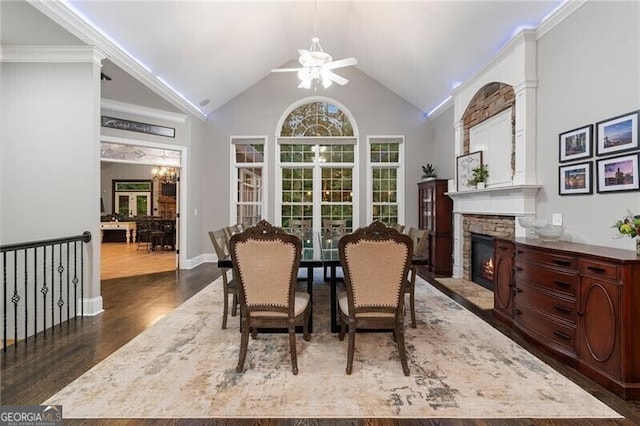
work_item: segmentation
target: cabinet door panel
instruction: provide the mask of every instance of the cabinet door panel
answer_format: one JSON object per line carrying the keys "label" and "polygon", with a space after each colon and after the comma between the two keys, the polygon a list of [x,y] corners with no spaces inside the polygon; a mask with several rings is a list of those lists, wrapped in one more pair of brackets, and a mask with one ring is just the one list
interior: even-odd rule
{"label": "cabinet door panel", "polygon": [[619,303],[620,287],[615,284],[587,277],[583,277],[581,285],[581,307],[582,319],[581,324],[580,359],[592,365],[616,375],[620,375],[620,348],[621,344],[619,330]]}
{"label": "cabinet door panel", "polygon": [[513,291],[512,282],[512,265],[511,256],[507,257],[496,253],[495,280],[495,307],[507,313],[510,313],[512,309]]}

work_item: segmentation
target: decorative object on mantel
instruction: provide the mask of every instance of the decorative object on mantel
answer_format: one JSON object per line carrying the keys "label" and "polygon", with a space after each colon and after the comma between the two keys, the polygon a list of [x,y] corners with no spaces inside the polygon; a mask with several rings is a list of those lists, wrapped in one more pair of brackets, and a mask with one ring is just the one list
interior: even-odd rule
{"label": "decorative object on mantel", "polygon": [[457,190],[462,191],[476,188],[475,184],[468,184],[473,169],[481,164],[482,164],[482,151],[477,151],[471,153],[459,156],[456,159],[456,174]]}
{"label": "decorative object on mantel", "polygon": [[471,176],[469,180],[468,179],[468,184],[471,186],[475,185],[477,189],[484,189],[486,181],[489,175],[488,164],[480,164],[471,170]]}
{"label": "decorative object on mantel", "polygon": [[437,174],[432,164],[428,163],[428,164],[422,166],[422,169],[423,173],[422,178],[437,178]]}
{"label": "decorative object on mantel", "polygon": [[176,168],[170,167],[160,166],[162,167],[157,167],[152,169],[153,179],[165,184],[172,184],[177,182],[177,172]]}
{"label": "decorative object on mantel", "polygon": [[628,211],[628,215],[619,220],[615,223],[613,227],[617,229],[621,236],[628,236],[635,239],[636,243],[636,254],[640,257],[640,215],[634,215]]}

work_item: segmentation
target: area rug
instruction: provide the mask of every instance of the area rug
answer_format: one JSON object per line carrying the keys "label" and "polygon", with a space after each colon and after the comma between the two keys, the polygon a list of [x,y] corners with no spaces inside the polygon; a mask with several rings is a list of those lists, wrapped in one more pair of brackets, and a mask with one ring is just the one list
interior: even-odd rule
{"label": "area rug", "polygon": [[299,375],[292,375],[287,334],[259,334],[256,340],[250,339],[244,373],[235,372],[240,340],[237,317],[230,317],[228,330],[220,330],[221,304],[221,285],[216,281],[42,404],[62,404],[66,418],[412,418],[620,418],[618,414],[424,281],[419,278],[416,289],[418,329],[406,327],[406,340],[411,376],[405,377],[390,333],[359,333],[356,337],[356,351],[352,376],[345,375],[347,343],[329,332],[328,286],[318,283],[314,295],[314,331],[310,342],[297,338]]}
{"label": "area rug", "polygon": [[488,310],[493,309],[494,301],[494,297],[493,292],[477,284],[467,280],[456,278],[437,278],[436,280],[445,287],[464,298],[482,310]]}

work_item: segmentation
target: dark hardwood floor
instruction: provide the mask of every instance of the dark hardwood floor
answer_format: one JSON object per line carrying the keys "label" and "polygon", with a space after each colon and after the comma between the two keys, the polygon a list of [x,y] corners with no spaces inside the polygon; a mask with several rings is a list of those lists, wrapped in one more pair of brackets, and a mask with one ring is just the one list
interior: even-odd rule
{"label": "dark hardwood floor", "polygon": [[[105,312],[65,325],[46,336],[38,336],[37,340],[30,339],[28,345],[20,344],[2,353],[0,404],[5,405],[28,405],[41,403],[146,329],[219,276],[221,272],[212,264],[205,264],[191,270],[183,270],[101,281]],[[523,340],[493,318],[490,311],[483,311],[432,280],[432,284],[527,349],[623,416],[624,420],[586,419],[338,419],[101,419],[95,420],[65,419],[63,423],[74,425],[189,425],[213,424],[236,425],[413,425],[545,425],[640,425],[640,401],[625,401],[568,367],[533,349]]]}

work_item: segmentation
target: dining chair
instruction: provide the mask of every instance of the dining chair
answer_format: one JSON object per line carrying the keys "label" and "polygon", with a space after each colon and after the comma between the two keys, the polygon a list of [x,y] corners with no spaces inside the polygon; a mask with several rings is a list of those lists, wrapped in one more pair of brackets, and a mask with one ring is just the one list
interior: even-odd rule
{"label": "dining chair", "polygon": [[144,244],[147,251],[149,250],[151,242],[150,241],[150,224],[149,220],[145,217],[141,217],[136,220],[136,236],[137,240],[136,251]]}
{"label": "dining chair", "polygon": [[231,238],[234,234],[242,232],[242,230],[241,225],[237,224],[233,224],[224,228],[225,232],[227,244],[227,248],[229,246],[229,242]]}
{"label": "dining chair", "polygon": [[392,330],[394,339],[397,345],[404,374],[409,375],[409,370],[404,339],[404,315],[403,310],[404,288],[413,253],[413,241],[408,235],[400,233],[378,221],[374,221],[371,225],[357,230],[342,237],[339,242],[339,256],[344,271],[345,291],[338,298],[338,306],[340,325],[339,339],[343,340],[348,324],[348,349],[346,373],[351,375],[354,360],[356,330],[360,328]]}
{"label": "dining chair", "polygon": [[248,349],[249,332],[255,337],[260,327],[279,327],[288,329],[291,360],[293,374],[298,375],[296,347],[295,325],[302,325],[304,341],[310,341],[310,336],[308,326],[311,312],[310,293],[296,291],[296,276],[300,263],[302,244],[300,238],[262,220],[255,226],[232,236],[230,242],[230,250],[233,268],[239,284],[241,327],[241,342],[239,360],[236,371],[242,373]]}
{"label": "dining chair", "polygon": [[290,219],[288,228],[290,233],[298,235],[298,234],[302,234],[306,232],[311,231],[312,227],[312,219]]}
{"label": "dining chair", "polygon": [[[223,310],[222,329],[226,329],[227,325],[229,294],[233,294],[232,312],[232,316],[236,316],[237,312],[239,289],[238,283],[231,268],[221,268],[223,291]],[[217,230],[208,232],[210,238],[218,259],[223,259],[229,255],[228,245],[224,228]],[[229,278],[229,271],[231,274],[231,278]]]}
{"label": "dining chair", "polygon": [[159,247],[160,251],[164,248],[166,235],[164,230],[162,221],[157,218],[150,218],[149,221],[149,228],[150,232],[149,235],[150,245],[149,250],[152,251],[157,252]]}
{"label": "dining chair", "polygon": [[398,232],[403,233],[405,228],[405,225],[397,224],[396,222],[396,224],[392,226],[392,227],[398,231]]}
{"label": "dining chair", "polygon": [[[323,218],[323,233],[330,235],[343,236],[347,231],[347,221],[342,219],[331,219]],[[324,281],[328,281],[330,277],[328,273],[329,267],[326,266],[323,268],[324,272]]]}
{"label": "dining chair", "polygon": [[[417,328],[415,308],[415,285],[418,267],[414,264],[410,268],[404,293],[409,294],[410,304],[411,328]],[[408,234],[413,241],[414,247],[414,254],[424,256],[425,254],[428,241],[428,230],[424,229],[424,230],[411,227]]]}

